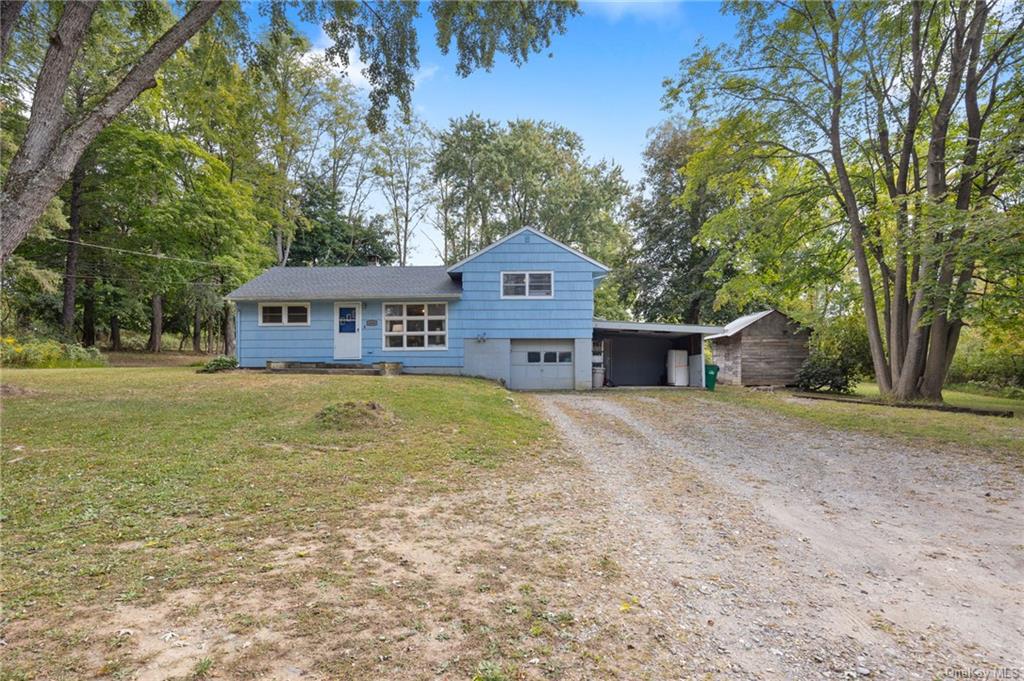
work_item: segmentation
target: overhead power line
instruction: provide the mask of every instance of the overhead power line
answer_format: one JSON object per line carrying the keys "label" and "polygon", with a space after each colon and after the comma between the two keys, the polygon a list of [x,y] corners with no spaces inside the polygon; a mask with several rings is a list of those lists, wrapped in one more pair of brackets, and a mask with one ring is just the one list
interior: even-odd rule
{"label": "overhead power line", "polygon": [[94,248],[126,254],[155,258],[155,259],[173,261],[196,264],[213,267],[223,267],[223,264],[158,254],[137,251],[84,242],[65,239],[56,237],[52,237],[53,240],[68,243],[72,243],[82,246]]}

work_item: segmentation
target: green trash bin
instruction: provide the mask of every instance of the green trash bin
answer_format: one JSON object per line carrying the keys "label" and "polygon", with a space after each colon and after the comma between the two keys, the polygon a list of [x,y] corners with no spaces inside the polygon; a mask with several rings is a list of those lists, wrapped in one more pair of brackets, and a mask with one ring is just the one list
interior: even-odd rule
{"label": "green trash bin", "polygon": [[714,391],[717,381],[717,376],[719,371],[719,367],[713,364],[705,365],[705,385],[707,390]]}

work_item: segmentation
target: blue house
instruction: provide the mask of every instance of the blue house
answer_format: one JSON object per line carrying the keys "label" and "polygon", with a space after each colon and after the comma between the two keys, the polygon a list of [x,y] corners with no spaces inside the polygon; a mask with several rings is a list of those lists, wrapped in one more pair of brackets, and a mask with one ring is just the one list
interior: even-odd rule
{"label": "blue house", "polygon": [[514,389],[588,389],[595,385],[664,385],[671,375],[673,384],[703,386],[703,335],[722,332],[720,327],[607,321],[594,318],[594,290],[610,269],[582,253],[534,229],[525,227],[451,266],[383,267],[273,267],[228,295],[237,305],[237,357],[241,367],[259,368],[273,363],[360,366],[400,362],[403,372],[468,375],[495,379]]}

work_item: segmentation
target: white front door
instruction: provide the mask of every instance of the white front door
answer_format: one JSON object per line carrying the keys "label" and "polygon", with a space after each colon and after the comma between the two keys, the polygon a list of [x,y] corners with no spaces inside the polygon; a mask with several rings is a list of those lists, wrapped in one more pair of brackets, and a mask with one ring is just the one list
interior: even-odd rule
{"label": "white front door", "polygon": [[334,359],[361,359],[361,302],[339,302],[334,304]]}

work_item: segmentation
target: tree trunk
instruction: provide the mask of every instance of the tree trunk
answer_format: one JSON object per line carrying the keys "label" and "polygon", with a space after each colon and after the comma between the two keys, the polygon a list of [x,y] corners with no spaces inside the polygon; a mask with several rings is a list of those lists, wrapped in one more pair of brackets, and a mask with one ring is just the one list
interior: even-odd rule
{"label": "tree trunk", "polygon": [[151,310],[150,333],[147,348],[150,352],[158,353],[161,351],[163,327],[162,322],[162,298],[160,294],[154,294],[151,299]]}
{"label": "tree trunk", "polygon": [[85,285],[85,290],[83,298],[83,333],[82,344],[87,347],[92,347],[96,345],[96,321],[95,288],[94,284],[92,280],[88,280]]}
{"label": "tree trunk", "polygon": [[199,2],[153,44],[117,85],[88,113],[65,129],[66,115],[63,104],[68,80],[98,3],[83,1],[66,3],[39,71],[28,125],[24,139],[11,162],[0,193],[0,211],[5,217],[0,226],[0,264],[4,263],[37,222],[61,187],[68,179],[85,150],[98,134],[144,90],[155,86],[155,73],[164,62],[208,21],[217,10],[222,0]]}
{"label": "tree trunk", "polygon": [[192,341],[192,350],[197,354],[201,352],[201,342],[202,322],[201,305],[197,302],[194,309],[194,313]]}
{"label": "tree trunk", "polygon": [[222,328],[223,330],[223,343],[224,355],[231,357],[235,356],[236,351],[235,342],[235,323],[234,312],[230,303],[225,302],[223,306]]}
{"label": "tree trunk", "polygon": [[77,283],[77,267],[80,248],[79,243],[81,232],[81,199],[84,170],[79,162],[72,173],[71,182],[69,229],[67,235],[66,254],[63,286],[62,331],[65,340],[72,341],[75,337],[76,295]]}
{"label": "tree trunk", "polygon": [[110,351],[122,351],[122,346],[119,318],[115,313],[110,318]]}
{"label": "tree trunk", "polygon": [[3,0],[0,4],[0,63],[4,62],[6,56],[11,34],[16,24],[22,8],[26,0]]}

